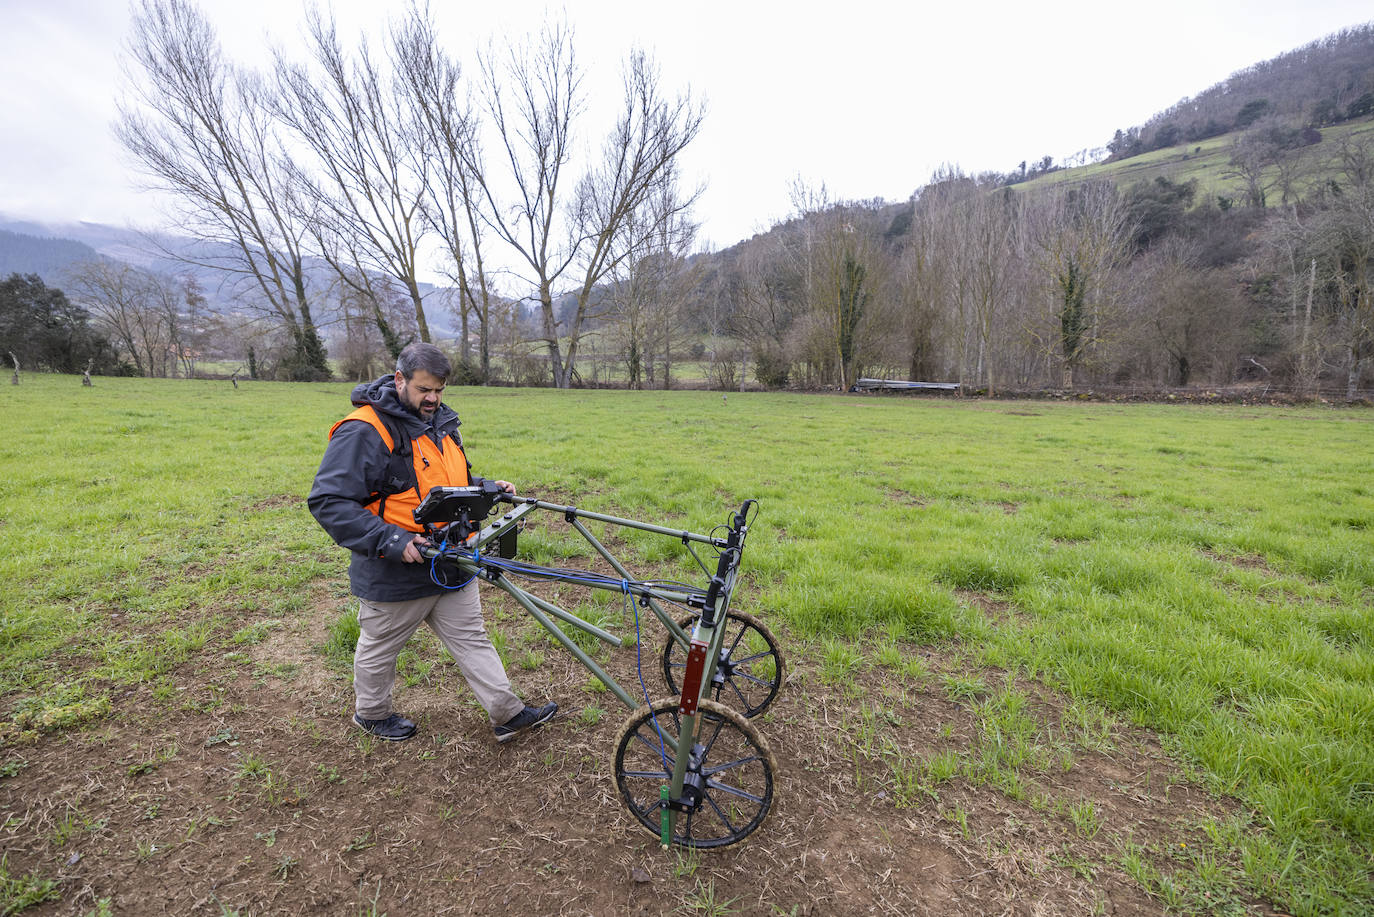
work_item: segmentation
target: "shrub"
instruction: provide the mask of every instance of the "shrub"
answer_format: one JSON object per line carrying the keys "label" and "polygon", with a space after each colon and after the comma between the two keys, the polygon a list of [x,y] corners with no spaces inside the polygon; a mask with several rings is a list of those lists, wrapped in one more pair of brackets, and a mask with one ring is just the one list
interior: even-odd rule
{"label": "shrub", "polygon": [[790,370],[790,361],[779,355],[765,352],[755,354],[755,379],[767,389],[780,389],[788,386]]}

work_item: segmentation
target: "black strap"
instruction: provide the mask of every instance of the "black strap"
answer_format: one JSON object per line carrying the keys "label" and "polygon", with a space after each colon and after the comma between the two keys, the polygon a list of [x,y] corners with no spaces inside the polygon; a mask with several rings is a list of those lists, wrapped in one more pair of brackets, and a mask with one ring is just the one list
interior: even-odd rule
{"label": "black strap", "polygon": [[[378,410],[374,406],[373,411],[392,439],[391,455],[405,459],[402,463],[404,467],[403,473],[409,485],[391,493],[399,493],[409,489],[418,490],[419,483],[414,471],[412,441],[401,422],[397,416]],[[380,500],[377,511],[379,517],[384,515],[386,499],[391,494],[384,492],[378,492],[368,502]],[[443,438],[453,440],[461,450],[461,439],[456,428]],[[468,470],[471,479],[471,467],[469,462]]]}
{"label": "black strap", "polygon": [[[372,407],[374,413],[392,440],[391,455],[403,459],[401,473],[404,479],[394,479],[397,483],[408,484],[397,490],[376,492],[368,502],[378,501],[377,516],[384,518],[386,500],[391,494],[403,492],[408,489],[418,489],[418,484],[413,467],[413,447],[411,439],[397,417]],[[395,462],[388,462],[388,471],[395,468]]]}
{"label": "black strap", "polygon": [[374,412],[385,428],[392,439],[392,455],[410,456],[412,452],[412,444],[410,438],[400,423],[399,419],[393,415],[378,410],[374,407]]}

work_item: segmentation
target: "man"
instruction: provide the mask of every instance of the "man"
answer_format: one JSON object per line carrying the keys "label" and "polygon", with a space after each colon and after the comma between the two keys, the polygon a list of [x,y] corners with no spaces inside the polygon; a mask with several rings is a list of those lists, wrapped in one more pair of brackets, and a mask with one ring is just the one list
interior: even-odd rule
{"label": "man", "polygon": [[[308,499],[309,510],[334,541],[352,552],[349,570],[352,591],[360,600],[360,633],[354,658],[355,725],[380,739],[403,742],[417,732],[415,723],[392,710],[392,692],[400,650],[422,622],[428,624],[457,662],[464,677],[490,718],[497,740],[504,742],[551,719],[558,705],[527,706],[515,694],[484,628],[476,579],[452,591],[435,583],[420,550],[427,540],[411,513],[431,487],[475,485],[458,433],[459,417],[440,400],[451,366],[444,354],[432,344],[414,343],[401,350],[394,375],[356,386],[351,397],[357,409],[331,428],[330,439]],[[496,481],[503,492],[516,492],[510,482]]]}

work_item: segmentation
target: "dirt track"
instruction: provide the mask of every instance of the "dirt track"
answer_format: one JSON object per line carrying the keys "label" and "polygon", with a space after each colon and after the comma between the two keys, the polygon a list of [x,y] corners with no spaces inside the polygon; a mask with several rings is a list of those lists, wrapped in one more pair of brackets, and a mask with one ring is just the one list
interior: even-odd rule
{"label": "dirt track", "polygon": [[[948,697],[940,675],[977,676],[995,688],[1002,674],[967,670],[956,647],[917,647],[929,674],[913,684],[874,664],[862,665],[843,683],[825,682],[815,652],[782,637],[792,673],[778,701],[757,723],[779,761],[778,803],[765,824],[744,843],[716,852],[667,851],[623,809],[611,779],[612,738],[625,713],[610,693],[589,691],[587,674],[553,646],[533,672],[512,667],[512,677],[528,699],[556,698],[564,709],[550,726],[507,746],[498,746],[452,664],[440,663],[419,683],[399,689],[398,706],[421,723],[421,734],[405,744],[371,743],[348,725],[352,688],[321,652],[325,628],[348,599],[321,595],[311,613],[273,631],[245,663],[214,650],[178,671],[172,696],[159,700],[144,686],[115,698],[115,714],[92,727],[3,748],[3,760],[25,762],[17,774],[0,781],[8,874],[60,878],[61,899],[23,912],[30,915],[95,913],[103,898],[114,914],[722,914],[1156,914],[1164,912],[1119,866],[1127,845],[1138,845],[1163,872],[1207,842],[1192,825],[1226,806],[1193,787],[1147,734],[1119,728],[1106,750],[1077,746],[1058,765],[1023,771],[1021,797],[958,777],[904,794],[892,762],[918,762],[944,750],[966,752],[980,740],[975,712]],[[1055,694],[1024,682],[1046,735],[1069,735]],[[635,685],[635,652],[610,653],[612,676]],[[528,626],[491,610],[516,645],[536,645]],[[1069,807],[1091,802],[1092,823],[1070,818]],[[580,712],[589,704],[607,710],[596,723]],[[427,635],[421,652],[438,659],[437,644]]]}

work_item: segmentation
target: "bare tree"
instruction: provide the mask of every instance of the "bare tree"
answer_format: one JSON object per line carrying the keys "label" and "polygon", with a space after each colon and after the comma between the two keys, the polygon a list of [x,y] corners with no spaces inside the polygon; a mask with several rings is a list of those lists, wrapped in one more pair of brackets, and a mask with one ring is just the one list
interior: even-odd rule
{"label": "bare tree", "polygon": [[[611,321],[617,326],[630,388],[643,388],[644,382],[655,383],[655,363],[660,367],[663,387],[669,388],[673,348],[679,340],[686,301],[699,275],[689,267],[687,260],[697,226],[684,218],[674,200],[672,188],[666,188],[645,202],[627,223],[629,230],[623,238],[639,245],[637,250],[619,255],[610,277]],[[646,224],[653,228],[647,233],[639,228]]]}
{"label": "bare tree", "polygon": [[[677,183],[676,160],[700,129],[702,112],[689,96],[664,97],[657,69],[643,52],[632,53],[624,71],[622,109],[593,166],[571,185],[565,172],[572,158],[573,126],[580,111],[582,73],[576,61],[570,31],[564,26],[547,26],[536,43],[512,48],[509,57],[499,63],[489,52],[482,60],[487,108],[513,191],[508,202],[498,189],[500,180],[478,163],[469,162],[484,197],[489,225],[529,269],[541,312],[544,340],[555,386],[565,388],[572,384],[583,323],[597,314],[596,288],[628,253],[637,250],[630,218],[655,191]],[[564,278],[573,279],[571,313],[561,319],[554,310]],[[696,194],[676,198],[681,212],[696,200]],[[639,226],[637,232],[650,232],[653,227]]]}
{"label": "bare tree", "polygon": [[1356,397],[1367,361],[1374,355],[1374,291],[1369,287],[1374,280],[1374,139],[1364,136],[1349,138],[1341,145],[1338,157],[1339,177],[1320,210],[1310,224],[1315,243],[1321,252],[1334,306],[1337,329],[1346,355],[1346,398],[1351,401]]}
{"label": "bare tree", "polygon": [[1052,292],[1053,323],[1057,331],[1055,343],[1062,361],[1062,387],[1072,389],[1076,371],[1111,326],[1114,307],[1112,282],[1127,258],[1134,227],[1125,204],[1114,184],[1107,182],[1090,182],[1053,190],[1027,209],[1035,264]]}
{"label": "bare tree", "polygon": [[832,199],[824,183],[812,185],[798,175],[789,183],[789,197],[793,209],[791,219],[781,233],[782,249],[789,261],[789,272],[794,276],[799,312],[789,329],[789,349],[798,357],[807,376],[829,386],[839,383],[834,319],[837,291],[838,270],[830,270],[842,241],[842,234],[845,221],[840,203]]}
{"label": "bare tree", "polygon": [[1233,141],[1232,150],[1227,169],[1222,172],[1222,176],[1240,181],[1246,205],[1262,209],[1266,206],[1268,193],[1273,185],[1272,164],[1274,152],[1270,144],[1263,142],[1255,132],[1246,132]]}
{"label": "bare tree", "polygon": [[1239,180],[1243,188],[1245,201],[1248,206],[1262,208],[1266,206],[1270,192],[1276,189],[1280,191],[1282,205],[1287,205],[1297,199],[1299,185],[1310,169],[1304,146],[1315,141],[1307,139],[1305,131],[1286,125],[1277,118],[1271,117],[1262,120],[1234,139],[1228,169],[1221,174],[1225,177]]}
{"label": "bare tree", "polygon": [[144,355],[142,324],[148,310],[145,296],[146,286],[142,273],[128,263],[97,260],[75,265],[68,274],[67,285],[74,300],[89,311],[98,325],[110,338],[118,356],[130,359],[140,375],[148,375]]}
{"label": "bare tree", "polygon": [[405,95],[383,71],[363,39],[351,56],[344,51],[331,18],[311,7],[306,23],[313,67],[293,63],[279,53],[276,58],[275,114],[312,155],[308,167],[298,167],[293,175],[320,252],[342,278],[379,273],[395,280],[410,297],[421,341],[431,341],[418,279],[420,246],[428,229],[420,210],[429,182],[428,165],[408,129]]}
{"label": "bare tree", "polygon": [[[1001,276],[1011,252],[1010,227],[1000,218],[1004,215],[989,202],[990,191],[982,182],[952,166],[943,166],[915,196],[910,238],[901,275],[900,287],[908,299],[908,333],[911,337],[912,372],[919,377],[917,363],[934,348],[932,327],[939,327],[949,354],[949,362],[960,383],[967,389],[983,376],[997,308],[1011,279]],[[987,269],[980,276],[990,285],[975,283],[981,261]]]}
{"label": "bare tree", "polygon": [[121,102],[115,134],[158,188],[170,192],[178,203],[180,226],[206,244],[199,263],[242,277],[288,332],[292,341],[291,375],[298,378],[328,378],[329,368],[311,309],[302,243],[306,233],[289,196],[286,162],[275,135],[259,81],[225,61],[212,26],[188,0],[142,0],[135,11],[129,53],[139,72],[131,75],[133,99]]}
{"label": "bare tree", "polygon": [[895,273],[895,287],[899,308],[896,324],[905,339],[908,377],[914,381],[935,381],[943,369],[941,357],[948,319],[946,314],[950,277],[948,252],[942,244],[941,214],[938,209],[918,201],[912,201],[913,213],[908,240],[901,253]]}
{"label": "bare tree", "polygon": [[95,260],[74,267],[69,275],[68,286],[75,301],[90,312],[98,326],[109,335],[119,355],[132,361],[140,376],[165,377],[175,370],[179,357],[179,343],[184,333],[182,308],[187,288],[173,279],[136,268],[123,262]]}
{"label": "bare tree", "polygon": [[968,305],[962,278],[961,211],[973,198],[987,193],[977,180],[953,166],[943,166],[933,174],[930,181],[913,195],[913,209],[907,243],[897,270],[897,289],[901,304],[902,323],[908,342],[909,372],[913,380],[930,379],[936,372],[952,370],[961,381],[969,381],[966,373]]}
{"label": "bare tree", "polygon": [[[704,112],[686,93],[669,99],[660,87],[660,74],[654,62],[642,51],[633,51],[624,68],[621,113],[602,145],[601,158],[577,185],[573,214],[580,251],[575,263],[581,276],[576,292],[576,310],[571,318],[566,364],[570,370],[575,360],[581,323],[592,316],[593,292],[625,259],[645,250],[682,251],[696,229],[685,219],[699,196],[699,190],[686,192],[679,185],[678,157],[698,134]],[[674,267],[672,259],[662,259],[664,270]]]}
{"label": "bare tree", "polygon": [[462,331],[461,354],[465,360],[470,354],[469,314],[477,318],[479,375],[485,382],[491,375],[491,316],[493,293],[487,273],[484,246],[484,222],[478,209],[482,202],[476,179],[485,172],[478,115],[462,92],[460,65],[442,49],[428,14],[414,7],[404,24],[391,33],[400,87],[405,90],[414,146],[427,158],[430,177],[423,211],[430,225],[443,243],[460,298],[457,308]]}
{"label": "bare tree", "polygon": [[[405,325],[408,302],[393,291],[374,290],[364,283],[340,283],[337,288],[344,336],[337,346],[341,372],[346,378],[357,381],[372,380],[394,361],[398,352],[396,345],[403,337],[399,332]],[[404,337],[409,340],[414,329],[412,325]]]}
{"label": "bare tree", "polygon": [[870,324],[876,296],[884,280],[884,260],[861,205],[837,204],[824,211],[807,215],[814,228],[808,295],[811,302],[815,331],[825,340],[817,360],[828,368],[841,391],[848,391],[856,380],[856,369],[867,355],[866,325]]}
{"label": "bare tree", "polygon": [[1138,264],[1142,275],[1134,286],[1137,301],[1135,318],[1139,339],[1161,352],[1165,358],[1160,380],[1166,384],[1189,385],[1200,380],[1218,383],[1231,382],[1244,342],[1246,325],[1244,318],[1246,307],[1234,278],[1222,269],[1199,266],[1196,254],[1187,242],[1175,236],[1154,247]]}
{"label": "bare tree", "polygon": [[989,395],[995,394],[999,336],[1004,331],[1002,322],[1016,287],[1017,275],[1024,252],[1022,244],[1021,202],[1008,188],[997,192],[974,194],[958,202],[948,213],[949,241],[955,248],[954,291],[963,333],[964,355],[961,361],[961,381],[982,380]]}
{"label": "bare tree", "polygon": [[803,306],[795,263],[785,254],[784,247],[774,233],[746,242],[729,278],[725,295],[731,307],[720,327],[745,343],[754,358],[756,379],[769,388],[779,388],[788,384],[792,365],[796,355],[788,349],[789,335]]}
{"label": "bare tree", "polygon": [[1301,216],[1295,204],[1269,222],[1264,235],[1264,241],[1270,265],[1274,266],[1279,290],[1287,298],[1286,326],[1290,347],[1293,351],[1292,381],[1294,391],[1301,396],[1310,395],[1315,388],[1321,361],[1321,316],[1314,313],[1317,288],[1319,260],[1315,235],[1311,230],[1310,221]]}
{"label": "bare tree", "polygon": [[206,298],[198,281],[193,275],[187,274],[179,279],[179,289],[184,310],[177,315],[177,320],[174,324],[175,334],[174,345],[181,361],[183,373],[186,378],[194,377],[204,345],[205,334],[204,321],[204,310]]}

